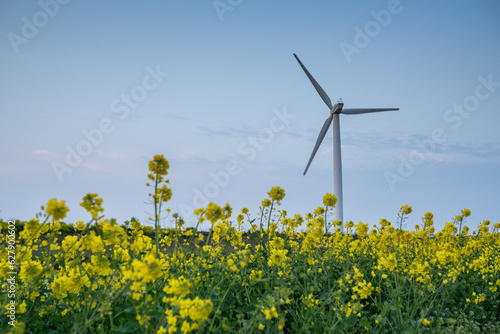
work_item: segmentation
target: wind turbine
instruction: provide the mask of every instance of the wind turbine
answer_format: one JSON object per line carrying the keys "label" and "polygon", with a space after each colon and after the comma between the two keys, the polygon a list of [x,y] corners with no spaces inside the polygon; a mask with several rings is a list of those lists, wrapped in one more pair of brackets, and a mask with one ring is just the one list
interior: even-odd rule
{"label": "wind turbine", "polygon": [[343,108],[344,104],[340,98],[335,105],[332,105],[330,98],[302,63],[295,53],[293,57],[295,57],[320,96],[330,110],[330,115],[326,120],[320,132],[311,155],[308,163],[303,174],[305,175],[321,143],[327,132],[330,125],[333,120],[333,163],[334,185],[334,193],[337,197],[337,201],[334,212],[334,218],[343,222],[343,206],[342,183],[341,143],[340,134],[340,122],[339,115],[342,114],[350,115],[377,112],[399,110],[399,108]]}

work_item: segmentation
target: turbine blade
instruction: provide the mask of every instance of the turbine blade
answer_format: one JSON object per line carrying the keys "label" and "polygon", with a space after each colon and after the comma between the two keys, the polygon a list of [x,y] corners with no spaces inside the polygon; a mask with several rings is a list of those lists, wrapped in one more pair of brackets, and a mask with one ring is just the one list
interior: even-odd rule
{"label": "turbine blade", "polygon": [[326,134],[331,123],[333,118],[333,114],[331,114],[326,120],[320,132],[318,137],[311,155],[307,165],[303,174],[304,175],[305,175],[317,151],[322,141]]}
{"label": "turbine blade", "polygon": [[355,114],[360,114],[376,112],[392,111],[399,110],[399,108],[344,108],[346,109],[342,109],[341,113],[344,114],[350,115]]}
{"label": "turbine blade", "polygon": [[332,104],[330,99],[326,93],[313,77],[302,63],[296,54],[293,54],[296,59],[299,63],[302,68],[321,97],[330,110],[332,109]]}

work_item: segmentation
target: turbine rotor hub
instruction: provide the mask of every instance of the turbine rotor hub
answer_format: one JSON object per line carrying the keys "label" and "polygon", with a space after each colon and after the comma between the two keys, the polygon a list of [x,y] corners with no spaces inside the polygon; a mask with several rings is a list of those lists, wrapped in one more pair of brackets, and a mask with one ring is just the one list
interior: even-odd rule
{"label": "turbine rotor hub", "polygon": [[335,104],[331,110],[330,109],[331,114],[340,113],[341,113],[341,112],[343,108],[344,104],[343,102],[339,102]]}

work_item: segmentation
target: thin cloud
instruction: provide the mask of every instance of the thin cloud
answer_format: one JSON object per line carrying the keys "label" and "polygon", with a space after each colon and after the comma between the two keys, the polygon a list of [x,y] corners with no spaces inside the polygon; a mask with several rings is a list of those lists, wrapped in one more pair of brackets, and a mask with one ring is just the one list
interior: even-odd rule
{"label": "thin cloud", "polygon": [[187,116],[179,115],[169,114],[165,114],[163,115],[167,118],[173,119],[180,120],[192,121],[194,119],[192,118]]}
{"label": "thin cloud", "polygon": [[116,161],[119,160],[127,160],[131,159],[138,160],[142,157],[139,153],[126,151],[96,151],[95,153],[102,157],[107,158],[107,159]]}

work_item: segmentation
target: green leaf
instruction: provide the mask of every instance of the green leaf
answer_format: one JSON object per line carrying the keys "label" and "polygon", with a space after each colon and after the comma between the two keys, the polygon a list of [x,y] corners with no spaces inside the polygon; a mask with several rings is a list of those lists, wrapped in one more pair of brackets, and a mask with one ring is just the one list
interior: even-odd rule
{"label": "green leaf", "polygon": [[350,328],[351,328],[355,326],[358,321],[358,317],[355,315],[351,315],[348,319],[347,325],[349,329]]}
{"label": "green leaf", "polygon": [[114,314],[113,318],[117,318],[120,314],[125,313],[132,313],[132,311],[135,311],[135,306],[131,306],[123,310],[122,311],[115,314]]}
{"label": "green leaf", "polygon": [[120,333],[132,333],[136,332],[136,324],[129,321],[127,322],[119,327],[119,328],[115,330],[115,332]]}

